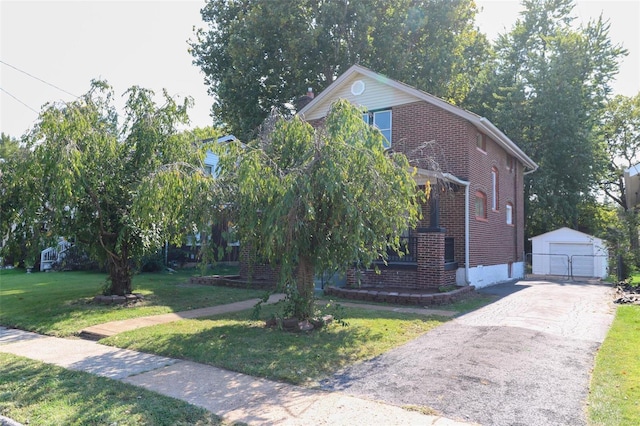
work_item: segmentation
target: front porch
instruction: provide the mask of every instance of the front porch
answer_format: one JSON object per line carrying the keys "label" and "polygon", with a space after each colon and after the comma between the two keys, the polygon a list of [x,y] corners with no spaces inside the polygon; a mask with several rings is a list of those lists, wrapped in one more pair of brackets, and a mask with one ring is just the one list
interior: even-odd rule
{"label": "front porch", "polygon": [[[401,253],[388,252],[386,262],[381,260],[375,263],[366,269],[351,269],[347,274],[347,288],[372,287],[370,288],[395,287],[408,290],[427,290],[447,286],[466,285],[467,283],[469,203],[468,183],[450,175],[417,168],[415,179],[420,188],[427,188],[429,195],[428,202],[423,205],[423,218],[416,229],[411,230],[401,240]],[[464,266],[464,271],[459,269]]]}

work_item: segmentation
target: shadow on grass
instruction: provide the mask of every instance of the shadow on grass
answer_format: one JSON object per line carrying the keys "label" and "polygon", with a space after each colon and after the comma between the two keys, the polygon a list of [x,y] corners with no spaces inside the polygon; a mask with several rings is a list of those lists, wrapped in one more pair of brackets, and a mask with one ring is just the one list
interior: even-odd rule
{"label": "shadow on grass", "polygon": [[85,327],[110,321],[193,309],[235,302],[262,296],[263,290],[238,289],[206,286],[186,287],[182,285],[194,271],[181,272],[177,274],[157,273],[141,274],[134,277],[134,290],[145,295],[144,302],[125,307],[119,306],[97,305],[91,302],[93,296],[99,294],[107,275],[97,273],[77,272],[36,273],[32,274],[20,273],[14,271],[2,271],[0,279],[0,296],[2,303],[0,314],[0,324],[57,336],[67,336],[75,334]]}
{"label": "shadow on grass", "polygon": [[209,425],[220,424],[220,419],[203,409],[126,384],[101,377],[69,370],[6,354],[0,354],[0,400],[4,414],[24,424],[152,424],[156,425],[195,424]]}
{"label": "shadow on grass", "polygon": [[[336,324],[308,333],[294,333],[264,326],[264,321],[251,321],[249,311],[192,320],[185,320],[123,333],[101,341],[107,344],[175,358],[186,359],[256,376],[298,384],[307,383],[357,361],[371,358],[408,341],[439,325],[444,320],[391,312],[372,311],[350,308],[345,310],[345,320],[350,324],[346,327]],[[268,318],[277,307],[263,307],[262,318]]]}

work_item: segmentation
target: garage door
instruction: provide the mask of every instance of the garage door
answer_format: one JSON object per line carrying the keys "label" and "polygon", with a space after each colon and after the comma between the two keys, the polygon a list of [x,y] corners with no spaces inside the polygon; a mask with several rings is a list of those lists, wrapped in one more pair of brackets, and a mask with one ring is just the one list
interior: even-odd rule
{"label": "garage door", "polygon": [[568,266],[566,263],[569,258],[572,262],[572,272],[573,276],[591,277],[594,276],[594,268],[593,245],[589,243],[585,244],[569,243],[550,243],[550,252],[552,255],[550,261],[551,274],[556,275],[560,275],[567,274]]}

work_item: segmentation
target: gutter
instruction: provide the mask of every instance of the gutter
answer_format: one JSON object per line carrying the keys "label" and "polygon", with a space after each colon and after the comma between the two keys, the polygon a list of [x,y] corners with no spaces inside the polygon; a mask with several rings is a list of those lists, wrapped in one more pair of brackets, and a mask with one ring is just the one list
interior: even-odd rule
{"label": "gutter", "polygon": [[522,162],[525,167],[531,169],[523,173],[526,175],[537,170],[539,166],[530,158],[512,141],[499,129],[485,117],[480,117],[478,121],[490,136],[495,140],[499,140],[503,142],[504,147],[511,151],[512,154]]}

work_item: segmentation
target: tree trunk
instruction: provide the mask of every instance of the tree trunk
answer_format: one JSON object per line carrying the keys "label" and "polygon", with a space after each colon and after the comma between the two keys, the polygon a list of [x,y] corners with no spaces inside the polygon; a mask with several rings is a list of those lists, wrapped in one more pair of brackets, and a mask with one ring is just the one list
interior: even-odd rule
{"label": "tree trunk", "polygon": [[110,284],[109,291],[110,295],[116,295],[123,296],[132,292],[132,273],[129,261],[126,256],[114,257],[116,256],[110,256],[108,262],[108,267]]}
{"label": "tree trunk", "polygon": [[310,257],[301,256],[296,271],[296,281],[297,297],[294,301],[294,315],[297,319],[302,320],[308,319],[312,317],[314,312],[314,264]]}
{"label": "tree trunk", "polygon": [[637,267],[640,262],[640,246],[638,230],[638,219],[637,212],[632,209],[628,211],[626,216],[629,235],[629,242],[631,251],[634,255],[634,260]]}

